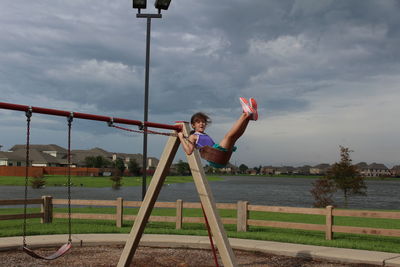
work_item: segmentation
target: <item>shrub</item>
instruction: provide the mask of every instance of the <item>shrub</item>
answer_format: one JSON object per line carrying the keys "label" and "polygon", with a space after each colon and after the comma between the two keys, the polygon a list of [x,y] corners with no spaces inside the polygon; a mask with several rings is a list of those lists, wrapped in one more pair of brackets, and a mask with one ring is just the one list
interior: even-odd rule
{"label": "shrub", "polygon": [[45,186],[46,185],[46,181],[43,175],[40,175],[38,174],[36,175],[30,179],[31,187],[35,189],[41,188]]}

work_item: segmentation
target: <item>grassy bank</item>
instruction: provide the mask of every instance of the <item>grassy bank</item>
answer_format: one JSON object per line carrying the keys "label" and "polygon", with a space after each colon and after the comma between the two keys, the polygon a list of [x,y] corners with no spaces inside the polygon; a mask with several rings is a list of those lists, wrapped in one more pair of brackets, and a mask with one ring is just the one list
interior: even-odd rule
{"label": "grassy bank", "polygon": [[[325,240],[325,236],[324,232],[264,227],[254,227],[250,226],[248,232],[236,232],[236,225],[224,225],[229,237],[305,244],[380,251],[400,253],[400,248],[398,245],[400,238],[365,235],[347,234],[334,233],[334,240]],[[125,221],[122,228],[115,227],[115,221],[97,220],[72,220],[72,233],[129,233],[133,222]],[[182,230],[176,230],[174,223],[153,223],[147,223],[145,233],[156,234],[199,235],[205,236],[207,233],[204,224],[193,224],[185,223]],[[278,213],[260,212],[250,212],[249,217],[252,219],[293,222],[301,223],[324,224],[325,220],[325,216]],[[400,222],[397,220],[347,217],[335,217],[335,225],[374,227],[393,229],[400,229]],[[55,219],[52,224],[41,224],[39,219],[29,219],[27,227],[28,235],[57,234],[67,233],[68,225],[67,219]],[[22,220],[11,220],[9,221],[0,221],[0,237],[13,236],[19,236],[22,232]],[[86,213],[104,213],[115,214],[115,208],[84,207],[86,208],[73,208],[73,212]],[[165,216],[175,216],[175,209],[160,209],[153,210],[152,215]],[[202,217],[202,212],[198,209],[184,209],[184,216],[191,217]],[[221,217],[232,218],[236,218],[236,211],[232,210],[219,210]],[[22,208],[15,208],[11,209],[0,209],[0,214],[9,214],[22,213]],[[138,210],[137,208],[125,208],[125,214],[136,214]],[[65,208],[55,208],[55,212],[66,212]],[[29,212],[37,212],[39,209],[29,209]]]}
{"label": "grassy bank", "polygon": [[[112,187],[112,182],[109,177],[102,177],[80,176],[71,176],[71,179],[73,186],[84,187]],[[0,186],[25,186],[25,177],[20,177],[0,176]],[[46,181],[46,186],[66,186],[67,177],[60,175],[47,175],[44,177]],[[182,183],[192,182],[193,180],[192,176],[168,176],[166,179],[165,184]],[[142,177],[123,177],[122,182],[122,186],[138,186],[142,184]],[[222,178],[215,176],[208,176],[208,181],[214,181],[223,180]],[[147,183],[148,185],[152,177],[147,177]]]}
{"label": "grassy bank", "polygon": [[[84,187],[112,187],[112,182],[109,177],[102,177],[80,176],[71,176],[73,186]],[[0,186],[25,186],[25,177],[0,176]],[[46,181],[46,186],[65,186],[67,180],[65,176],[59,175],[47,175],[44,177]],[[322,176],[293,175],[257,175],[251,177],[266,178],[298,178],[317,179]],[[193,182],[192,176],[167,176],[165,184],[182,183]],[[123,177],[122,182],[122,186],[140,186],[142,183],[142,177]],[[400,181],[400,178],[388,178],[370,177],[365,180],[379,180],[396,181]],[[216,175],[212,176],[207,176],[209,181],[216,181],[223,180],[224,175]],[[147,183],[148,185],[152,177],[147,177]],[[247,175],[237,175],[240,176],[249,176]]]}

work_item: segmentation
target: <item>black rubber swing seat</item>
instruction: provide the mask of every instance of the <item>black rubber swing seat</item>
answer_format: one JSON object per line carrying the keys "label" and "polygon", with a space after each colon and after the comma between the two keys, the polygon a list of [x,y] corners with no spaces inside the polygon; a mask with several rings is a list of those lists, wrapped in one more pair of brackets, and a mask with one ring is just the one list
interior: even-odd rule
{"label": "black rubber swing seat", "polygon": [[223,151],[216,148],[214,148],[210,146],[205,146],[200,149],[200,153],[201,157],[208,161],[224,165],[228,164],[229,161],[231,157],[233,151],[231,150],[227,151]]}
{"label": "black rubber swing seat", "polygon": [[37,254],[37,253],[26,246],[23,246],[23,251],[32,257],[39,259],[46,260],[54,260],[62,256],[69,251],[72,246],[72,244],[70,241],[59,248],[55,253],[48,256],[44,256]]}

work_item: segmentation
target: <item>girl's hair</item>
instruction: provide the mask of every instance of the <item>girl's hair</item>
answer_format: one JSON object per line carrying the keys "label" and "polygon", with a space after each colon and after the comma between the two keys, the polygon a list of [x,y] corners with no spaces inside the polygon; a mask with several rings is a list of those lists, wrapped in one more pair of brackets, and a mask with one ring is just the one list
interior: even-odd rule
{"label": "girl's hair", "polygon": [[205,121],[206,125],[207,125],[211,124],[211,119],[207,115],[202,112],[198,112],[193,115],[192,114],[191,120],[191,124],[194,124],[195,122],[200,120]]}
{"label": "girl's hair", "polygon": [[[191,124],[192,126],[195,122],[200,120],[205,121],[206,126],[207,125],[211,124],[212,121],[211,120],[207,115],[202,112],[198,112],[194,114],[193,114],[191,118]],[[189,133],[192,134],[196,131],[193,130]]]}

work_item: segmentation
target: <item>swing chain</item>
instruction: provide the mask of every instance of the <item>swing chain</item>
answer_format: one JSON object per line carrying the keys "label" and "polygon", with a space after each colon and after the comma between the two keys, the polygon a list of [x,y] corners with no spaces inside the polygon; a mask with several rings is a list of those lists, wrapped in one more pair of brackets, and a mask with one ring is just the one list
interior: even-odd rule
{"label": "swing chain", "polygon": [[71,224],[72,226],[71,219],[71,129],[74,115],[72,111],[67,119],[68,125],[68,149],[67,160],[68,168],[67,166],[68,176],[67,180],[68,186],[68,231],[69,235],[68,242],[72,243],[71,233],[72,235]]}
{"label": "swing chain", "polygon": [[30,125],[32,114],[32,107],[29,107],[25,114],[27,119],[27,127],[26,144],[26,148],[25,177],[25,181],[24,202],[24,211],[23,232],[23,245],[25,248],[26,244],[26,229],[27,211],[27,207],[28,189],[28,185],[29,165],[29,154],[30,148],[29,150],[30,142]]}
{"label": "swing chain", "polygon": [[[137,127],[139,127],[139,130],[136,130],[119,126],[115,125],[114,126],[113,118],[111,118],[110,121],[107,122],[109,127],[111,127],[122,130],[137,133],[142,133],[140,134],[146,133],[156,135],[160,135],[176,137],[178,136],[177,133],[173,133],[161,132],[149,130],[146,128],[145,130],[145,126],[143,123]],[[188,140],[189,141],[187,136],[184,136],[184,138]]]}
{"label": "swing chain", "polygon": [[177,137],[177,134],[175,133],[171,133],[152,131],[147,129],[143,129],[145,128],[144,124],[139,125],[139,130],[136,130],[119,126],[115,125],[114,124],[113,120],[111,117],[110,121],[107,122],[109,127],[111,127],[122,130],[137,133],[142,133],[140,134],[146,133],[150,134],[159,135],[172,136]]}

